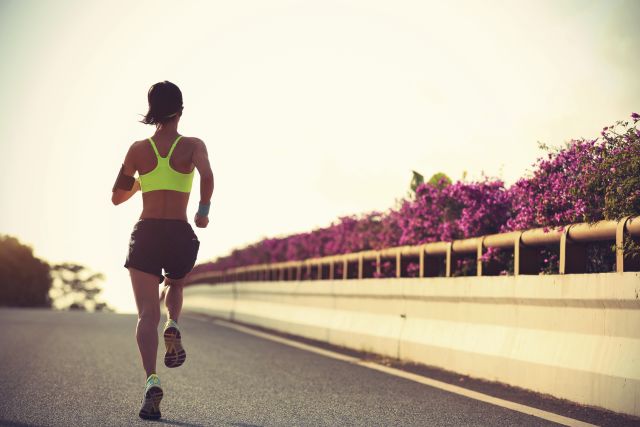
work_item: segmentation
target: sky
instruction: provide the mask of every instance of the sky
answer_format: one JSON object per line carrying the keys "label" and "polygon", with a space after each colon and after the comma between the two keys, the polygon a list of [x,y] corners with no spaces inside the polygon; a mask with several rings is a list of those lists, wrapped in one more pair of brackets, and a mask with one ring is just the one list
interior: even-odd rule
{"label": "sky", "polygon": [[[541,152],[538,141],[557,146],[573,138],[596,138],[601,128],[640,109],[640,1],[605,0],[437,1],[284,1],[177,1],[0,0],[0,147],[3,166],[0,172],[0,234],[11,234],[32,247],[36,255],[52,263],[78,262],[105,274],[103,299],[121,312],[133,312],[135,305],[125,261],[130,233],[142,210],[141,195],[117,207],[110,202],[112,186],[130,143],[151,136],[155,129],[138,122],[147,109],[146,93],[153,83],[169,79],[182,89],[185,106],[179,129],[183,135],[199,137],[207,144],[215,180],[209,228],[194,228],[201,242],[198,262],[211,260],[266,237],[282,236],[326,226],[341,216],[391,208],[407,193],[413,169],[428,177],[440,171],[456,179],[502,178],[508,186],[527,173]],[[188,214],[191,219],[197,210],[199,181],[196,173]]]}

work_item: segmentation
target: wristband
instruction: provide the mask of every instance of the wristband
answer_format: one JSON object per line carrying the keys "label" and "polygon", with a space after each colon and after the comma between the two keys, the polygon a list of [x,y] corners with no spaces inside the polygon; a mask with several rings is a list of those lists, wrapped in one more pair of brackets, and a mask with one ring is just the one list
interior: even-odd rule
{"label": "wristband", "polygon": [[205,203],[200,202],[199,205],[198,212],[197,210],[197,215],[201,217],[207,217],[209,213],[210,209],[211,203],[203,204]]}

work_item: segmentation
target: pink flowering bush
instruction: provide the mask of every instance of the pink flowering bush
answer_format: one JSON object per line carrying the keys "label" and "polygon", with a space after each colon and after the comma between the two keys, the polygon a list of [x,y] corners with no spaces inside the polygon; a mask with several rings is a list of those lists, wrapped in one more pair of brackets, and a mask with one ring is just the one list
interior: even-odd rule
{"label": "pink flowering bush", "polygon": [[595,166],[600,159],[600,150],[595,140],[590,141],[578,140],[569,142],[565,148],[549,153],[546,159],[539,159],[532,176],[520,179],[508,190],[511,201],[511,211],[508,219],[502,227],[502,231],[521,230],[538,227],[558,226],[584,221],[587,215],[594,218],[601,216],[602,208],[597,208],[601,199],[601,194],[590,194],[586,189],[587,178],[593,173]]}
{"label": "pink flowering bush", "polygon": [[[486,177],[476,182],[457,181],[453,183],[443,174],[437,174],[425,184],[421,179],[412,183],[413,194],[388,211],[342,217],[327,227],[285,237],[265,239],[214,261],[196,266],[194,272],[221,270],[247,265],[305,259],[375,249],[467,238],[488,234],[541,227],[562,226],[573,223],[640,215],[640,131],[637,127],[640,115],[633,113],[630,121],[619,121],[603,129],[600,138],[591,140],[575,140],[558,149],[549,149],[546,156],[537,160],[531,173],[507,189],[501,180]],[[609,271],[614,257],[609,245],[597,244],[590,249],[591,271]],[[512,270],[512,256],[498,250],[489,250],[484,259],[501,265],[502,275]],[[543,250],[543,272],[557,271],[557,248]],[[376,277],[395,277],[395,260],[383,259],[380,274],[371,273]],[[457,261],[457,274],[473,274],[476,268],[475,259]],[[418,262],[412,260],[402,267],[403,276],[415,276],[418,272]],[[366,271],[375,272],[375,263],[366,263]],[[339,278],[342,267],[337,265],[335,273]]]}
{"label": "pink flowering bush", "polygon": [[400,229],[402,230],[398,243],[402,245],[413,245],[437,241],[448,241],[486,234],[497,233],[508,218],[510,206],[509,196],[505,189],[502,181],[485,178],[483,181],[467,183],[463,182],[447,185],[422,184],[417,188],[414,200],[405,200],[398,212]]}
{"label": "pink flowering bush", "polygon": [[[637,215],[640,210],[640,131],[637,127],[640,117],[639,113],[633,113],[630,121],[618,121],[615,125],[606,127],[602,130],[602,141],[599,147],[600,153],[598,161],[594,166],[585,186],[586,191],[592,194],[602,195],[604,205],[601,200],[587,199],[587,201],[594,201],[601,204],[587,205],[586,220],[593,221],[603,217],[607,219],[620,219],[627,216]],[[598,208],[602,209],[600,215],[596,214]]]}

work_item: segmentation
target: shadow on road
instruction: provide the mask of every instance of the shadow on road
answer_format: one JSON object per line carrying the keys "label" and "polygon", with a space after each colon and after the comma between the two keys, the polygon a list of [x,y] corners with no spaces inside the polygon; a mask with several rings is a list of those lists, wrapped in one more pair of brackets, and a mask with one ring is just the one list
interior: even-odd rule
{"label": "shadow on road", "polygon": [[28,424],[14,421],[10,421],[2,419],[0,419],[0,425],[4,427],[38,427],[38,425],[32,424]]}
{"label": "shadow on road", "polygon": [[[155,423],[179,426],[190,427],[204,427],[204,425],[198,424],[194,424],[183,422],[167,419],[162,418],[159,420],[155,421]],[[262,426],[252,424],[248,424],[239,422],[235,423],[231,423],[230,425],[236,427],[260,427]],[[16,424],[15,427],[22,427],[27,426],[26,424]]]}
{"label": "shadow on road", "polygon": [[159,418],[161,419],[155,421],[155,423],[160,424],[188,427],[204,427],[204,425],[200,424],[195,424],[184,422],[173,420],[163,418]]}

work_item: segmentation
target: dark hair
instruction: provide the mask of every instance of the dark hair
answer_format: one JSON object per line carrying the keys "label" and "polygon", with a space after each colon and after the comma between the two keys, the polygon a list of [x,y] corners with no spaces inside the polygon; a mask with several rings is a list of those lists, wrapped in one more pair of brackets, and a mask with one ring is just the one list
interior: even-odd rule
{"label": "dark hair", "polygon": [[163,124],[171,120],[177,114],[181,113],[183,108],[183,100],[181,90],[174,84],[166,80],[152,85],[148,92],[148,99],[149,109],[147,113],[141,121],[143,124]]}

